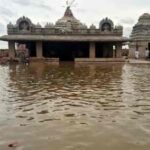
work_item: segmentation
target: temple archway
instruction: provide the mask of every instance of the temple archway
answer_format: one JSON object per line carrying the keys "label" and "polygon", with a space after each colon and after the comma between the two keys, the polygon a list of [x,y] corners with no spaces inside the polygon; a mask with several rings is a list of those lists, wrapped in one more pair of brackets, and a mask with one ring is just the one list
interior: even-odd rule
{"label": "temple archway", "polygon": [[30,26],[28,22],[27,21],[24,21],[20,22],[19,26],[19,30],[24,31],[29,31],[30,30]]}

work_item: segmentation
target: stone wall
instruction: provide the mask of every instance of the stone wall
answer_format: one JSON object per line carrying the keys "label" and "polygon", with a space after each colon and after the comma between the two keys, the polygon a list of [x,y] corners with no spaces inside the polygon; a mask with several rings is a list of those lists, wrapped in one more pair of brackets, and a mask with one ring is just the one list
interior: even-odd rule
{"label": "stone wall", "polygon": [[146,48],[150,48],[148,46],[150,42],[150,41],[145,40],[145,41],[132,42],[130,43],[129,58],[135,58],[135,50],[137,49],[139,52],[139,58],[144,59],[145,57],[145,52]]}

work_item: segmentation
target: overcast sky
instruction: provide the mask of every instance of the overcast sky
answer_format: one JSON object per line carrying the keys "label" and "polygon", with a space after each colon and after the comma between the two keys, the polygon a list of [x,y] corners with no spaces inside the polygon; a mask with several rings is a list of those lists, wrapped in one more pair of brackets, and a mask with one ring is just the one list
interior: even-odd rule
{"label": "overcast sky", "polygon": [[[98,27],[100,20],[106,17],[108,17],[113,20],[114,24],[117,25],[123,25],[124,27],[124,36],[129,36],[133,26],[137,21],[140,15],[144,13],[150,13],[150,0],[76,0],[72,9],[74,16],[82,22],[87,24],[88,26],[92,24],[94,24]],[[66,2],[65,0],[0,0],[0,35],[3,35],[7,33],[6,25],[7,27],[7,25],[10,21],[15,24],[16,20],[23,15],[29,17],[35,25],[38,21],[41,25],[45,26],[46,22],[51,22],[55,23],[63,14],[65,10]],[[2,47],[6,47],[6,43],[0,42],[0,48]]]}

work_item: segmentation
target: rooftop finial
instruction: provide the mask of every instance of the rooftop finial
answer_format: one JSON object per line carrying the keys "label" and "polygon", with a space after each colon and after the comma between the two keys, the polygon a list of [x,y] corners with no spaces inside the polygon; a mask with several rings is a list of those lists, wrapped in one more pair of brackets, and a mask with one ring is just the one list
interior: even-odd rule
{"label": "rooftop finial", "polygon": [[70,0],[72,1],[67,0],[66,3],[67,7],[70,7],[68,8],[72,7],[75,1],[76,0]]}
{"label": "rooftop finial", "polygon": [[72,14],[71,8],[73,5],[75,1],[76,0],[69,0],[71,1],[67,0],[66,3],[67,7],[64,15],[66,17],[73,17],[73,12]]}

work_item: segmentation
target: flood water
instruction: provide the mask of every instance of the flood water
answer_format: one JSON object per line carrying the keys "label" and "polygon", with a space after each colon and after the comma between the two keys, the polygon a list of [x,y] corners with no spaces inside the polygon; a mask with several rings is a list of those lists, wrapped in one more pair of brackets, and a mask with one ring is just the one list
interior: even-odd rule
{"label": "flood water", "polygon": [[138,64],[110,64],[80,65],[68,64],[54,65],[38,63],[33,63],[28,66],[18,65],[0,66],[0,150],[9,150],[8,144],[12,142],[18,142],[18,146],[12,150],[149,150],[150,146],[150,65]]}

